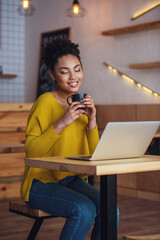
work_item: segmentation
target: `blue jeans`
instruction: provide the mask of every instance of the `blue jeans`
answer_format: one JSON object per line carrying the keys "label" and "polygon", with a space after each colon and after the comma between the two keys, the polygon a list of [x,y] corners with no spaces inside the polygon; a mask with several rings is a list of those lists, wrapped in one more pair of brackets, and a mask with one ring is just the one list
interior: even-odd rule
{"label": "blue jeans", "polygon": [[[94,223],[94,225],[91,236],[91,240],[100,240],[100,195],[99,190],[85,181],[81,179],[76,176],[70,176],[61,180],[57,183],[49,182],[51,183],[43,183],[35,179],[33,181],[30,191],[29,200],[28,204],[34,208],[40,209],[56,216],[66,218],[65,224],[63,228],[59,240],[84,240]],[[116,221],[119,221],[118,216]],[[116,215],[119,216],[119,214]]]}

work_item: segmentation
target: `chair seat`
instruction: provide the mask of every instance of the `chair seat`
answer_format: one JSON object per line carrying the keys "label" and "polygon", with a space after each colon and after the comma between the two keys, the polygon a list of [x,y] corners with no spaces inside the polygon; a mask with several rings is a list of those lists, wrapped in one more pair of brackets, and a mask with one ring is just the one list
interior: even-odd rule
{"label": "chair seat", "polygon": [[20,199],[19,200],[11,201],[9,203],[9,211],[19,214],[28,216],[29,217],[34,217],[32,218],[41,217],[47,217],[52,216],[52,215],[48,213],[41,210],[29,207],[27,204]]}
{"label": "chair seat", "polygon": [[154,234],[150,235],[146,235],[136,236],[132,236],[128,235],[124,236],[123,237],[124,240],[160,240],[160,234]]}

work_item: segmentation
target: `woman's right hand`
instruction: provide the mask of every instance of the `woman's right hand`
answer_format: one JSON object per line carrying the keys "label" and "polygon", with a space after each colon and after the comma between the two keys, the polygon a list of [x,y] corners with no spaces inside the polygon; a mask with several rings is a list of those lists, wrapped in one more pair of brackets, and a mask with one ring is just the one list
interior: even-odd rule
{"label": "woman's right hand", "polygon": [[81,109],[78,108],[86,107],[84,105],[84,104],[77,102],[72,102],[72,103],[67,110],[60,120],[56,122],[53,126],[54,130],[55,129],[58,134],[60,134],[60,133],[63,129],[64,128],[71,124],[74,120],[85,114],[85,110]]}

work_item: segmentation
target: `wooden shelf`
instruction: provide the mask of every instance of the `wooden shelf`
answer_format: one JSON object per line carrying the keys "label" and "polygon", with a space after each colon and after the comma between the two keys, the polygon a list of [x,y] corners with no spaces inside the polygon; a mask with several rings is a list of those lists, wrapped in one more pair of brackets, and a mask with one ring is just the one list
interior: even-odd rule
{"label": "wooden shelf", "polygon": [[134,69],[141,69],[156,68],[160,68],[160,62],[150,62],[146,63],[135,64],[131,64],[130,63],[129,68]]}
{"label": "wooden shelf", "polygon": [[102,35],[108,36],[113,35],[117,35],[131,33],[143,31],[151,30],[155,29],[160,28],[160,21],[156,21],[154,22],[150,22],[136,25],[124,27],[115,29],[111,29],[106,31],[102,31]]}
{"label": "wooden shelf", "polygon": [[6,79],[15,78],[18,76],[14,74],[0,74],[0,79],[3,78],[8,78]]}

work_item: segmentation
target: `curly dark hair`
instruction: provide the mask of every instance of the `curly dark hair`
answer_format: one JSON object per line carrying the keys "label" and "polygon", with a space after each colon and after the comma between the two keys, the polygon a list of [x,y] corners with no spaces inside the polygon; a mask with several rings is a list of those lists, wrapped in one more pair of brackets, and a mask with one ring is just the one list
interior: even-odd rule
{"label": "curly dark hair", "polygon": [[54,73],[54,67],[57,62],[58,62],[58,58],[59,58],[66,55],[70,54],[76,56],[79,60],[82,66],[80,55],[79,46],[79,45],[74,43],[67,39],[65,39],[57,38],[57,39],[49,41],[47,45],[44,49],[43,54],[43,58],[44,62],[49,70]]}

